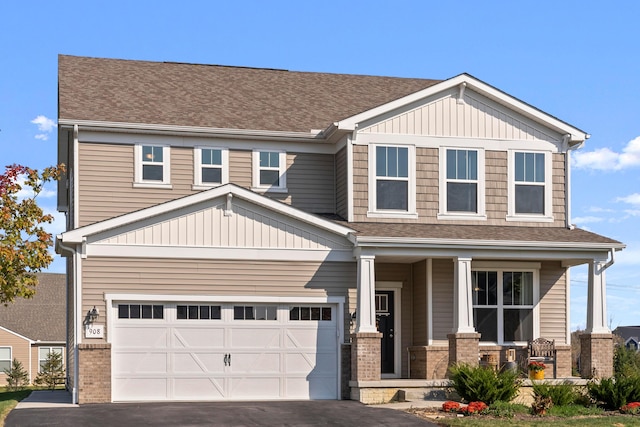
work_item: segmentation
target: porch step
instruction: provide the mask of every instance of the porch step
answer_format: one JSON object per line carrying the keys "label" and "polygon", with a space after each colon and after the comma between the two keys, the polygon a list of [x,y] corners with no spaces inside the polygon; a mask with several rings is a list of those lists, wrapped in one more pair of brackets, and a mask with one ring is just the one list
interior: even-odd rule
{"label": "porch step", "polygon": [[419,387],[415,388],[405,388],[397,390],[396,400],[400,402],[422,400],[427,401],[431,400],[436,401],[451,400],[451,393],[444,389],[435,388],[431,387],[427,388]]}

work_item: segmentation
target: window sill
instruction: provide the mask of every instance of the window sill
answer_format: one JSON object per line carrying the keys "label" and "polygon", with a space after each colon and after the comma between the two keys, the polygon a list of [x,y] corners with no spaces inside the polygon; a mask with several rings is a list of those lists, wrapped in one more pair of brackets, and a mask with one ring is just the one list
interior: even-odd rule
{"label": "window sill", "polygon": [[401,218],[408,219],[418,219],[418,214],[414,212],[387,211],[367,211],[367,217],[376,218],[386,218],[403,219]]}
{"label": "window sill", "polygon": [[258,193],[288,193],[288,189],[287,188],[269,187],[252,187],[251,190]]}
{"label": "window sill", "polygon": [[488,216],[484,214],[462,213],[458,214],[450,213],[440,213],[436,216],[438,220],[451,220],[456,221],[465,220],[486,221]]}
{"label": "window sill", "polygon": [[506,221],[512,221],[533,222],[553,222],[555,218],[551,217],[542,215],[506,215]]}
{"label": "window sill", "polygon": [[133,184],[133,188],[164,189],[172,189],[172,184],[170,183],[161,183],[141,182],[134,182]]}

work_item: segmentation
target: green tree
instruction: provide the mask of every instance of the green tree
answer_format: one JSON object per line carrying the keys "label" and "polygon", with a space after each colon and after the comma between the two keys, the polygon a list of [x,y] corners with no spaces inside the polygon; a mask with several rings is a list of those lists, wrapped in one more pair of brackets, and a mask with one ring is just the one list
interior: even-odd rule
{"label": "green tree", "polygon": [[0,303],[14,302],[15,297],[30,298],[34,295],[37,282],[36,273],[42,271],[52,262],[53,258],[48,249],[53,244],[52,235],[44,230],[44,226],[53,221],[53,215],[45,214],[35,201],[47,182],[59,179],[65,169],[64,165],[45,168],[41,171],[16,164],[5,167],[5,172],[0,175]]}
{"label": "green tree", "polygon": [[51,390],[55,389],[56,384],[64,383],[65,371],[64,373],[62,353],[55,351],[50,351],[44,362],[42,362],[40,371],[37,376],[34,382],[36,385],[45,386]]}
{"label": "green tree", "polygon": [[29,383],[29,377],[27,372],[20,361],[14,358],[10,369],[3,369],[6,376],[6,389],[9,391],[16,391],[23,390]]}

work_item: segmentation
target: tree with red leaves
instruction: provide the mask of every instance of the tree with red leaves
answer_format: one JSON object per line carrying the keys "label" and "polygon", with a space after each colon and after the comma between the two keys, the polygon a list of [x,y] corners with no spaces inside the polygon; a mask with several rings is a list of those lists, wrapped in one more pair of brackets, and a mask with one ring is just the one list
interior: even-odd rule
{"label": "tree with red leaves", "polygon": [[13,302],[17,297],[30,298],[34,295],[38,281],[35,274],[49,266],[53,259],[48,249],[53,243],[51,234],[46,232],[44,226],[53,222],[53,216],[42,211],[35,199],[43,190],[45,183],[58,179],[65,170],[64,165],[45,168],[41,171],[15,164],[6,167],[5,173],[0,174],[0,303]]}

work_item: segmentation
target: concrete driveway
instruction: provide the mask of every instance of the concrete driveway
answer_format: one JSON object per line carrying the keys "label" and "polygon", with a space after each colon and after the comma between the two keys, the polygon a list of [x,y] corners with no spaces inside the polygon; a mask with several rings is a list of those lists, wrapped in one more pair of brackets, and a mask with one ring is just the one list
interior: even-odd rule
{"label": "concrete driveway", "polygon": [[5,422],[5,427],[32,426],[175,426],[342,426],[437,426],[400,410],[367,406],[354,401],[270,401],[268,402],[208,402],[186,403],[129,403],[95,404],[78,406],[66,405],[20,405],[9,414]]}

